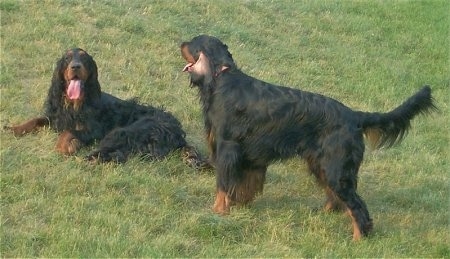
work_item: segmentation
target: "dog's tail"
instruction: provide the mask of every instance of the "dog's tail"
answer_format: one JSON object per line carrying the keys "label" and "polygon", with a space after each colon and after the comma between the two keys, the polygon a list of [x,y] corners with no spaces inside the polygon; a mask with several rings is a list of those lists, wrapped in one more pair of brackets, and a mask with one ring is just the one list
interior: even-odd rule
{"label": "dog's tail", "polygon": [[181,155],[184,162],[185,163],[189,166],[195,169],[200,170],[210,170],[213,168],[212,166],[207,159],[204,159],[197,150],[197,149],[192,146],[187,145],[181,148]]}
{"label": "dog's tail", "polygon": [[370,145],[374,148],[389,147],[400,142],[406,135],[410,127],[410,122],[416,115],[423,114],[427,114],[437,109],[433,102],[433,98],[431,95],[431,88],[425,85],[422,89],[412,96],[399,106],[393,110],[387,113],[369,113],[361,112],[362,126],[365,135]]}

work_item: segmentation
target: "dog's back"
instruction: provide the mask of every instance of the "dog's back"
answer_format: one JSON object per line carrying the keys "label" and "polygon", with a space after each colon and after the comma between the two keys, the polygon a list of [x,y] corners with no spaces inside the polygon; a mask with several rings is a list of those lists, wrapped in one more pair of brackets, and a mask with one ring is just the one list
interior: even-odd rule
{"label": "dog's back", "polygon": [[281,86],[276,86],[253,78],[241,73],[237,79],[235,74],[225,74],[216,80],[220,86],[214,93],[214,114],[211,113],[211,120],[218,121],[217,116],[225,123],[224,127],[232,133],[231,137],[242,142],[249,160],[260,160],[261,163],[290,157],[294,155],[302,155],[305,150],[318,147],[319,136],[338,129],[344,125],[357,124],[358,120],[357,114],[341,103],[331,98],[309,92]]}
{"label": "dog's back", "polygon": [[[216,80],[222,86],[213,93],[221,97],[215,98],[215,105],[222,106],[227,115],[226,121],[234,134],[233,138],[248,142],[249,146],[255,142],[259,142],[258,149],[248,153],[254,154],[258,157],[269,157],[274,160],[302,153],[308,145],[317,145],[317,143],[312,143],[311,139],[318,140],[318,135],[327,134],[344,126],[351,126],[355,128],[361,128],[361,134],[366,134],[373,147],[390,146],[400,141],[407,132],[410,126],[410,121],[417,115],[435,109],[430,87],[426,86],[398,107],[389,112],[362,112],[354,111],[338,101],[322,95],[281,86],[276,86],[251,77],[241,72],[236,72],[232,74],[225,74]],[[235,76],[240,73],[239,77]]]}

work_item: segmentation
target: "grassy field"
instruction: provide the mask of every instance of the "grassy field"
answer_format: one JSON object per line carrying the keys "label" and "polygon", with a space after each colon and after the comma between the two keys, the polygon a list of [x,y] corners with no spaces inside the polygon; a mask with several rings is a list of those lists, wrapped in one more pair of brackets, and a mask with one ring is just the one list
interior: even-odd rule
{"label": "grassy field", "polygon": [[370,111],[387,111],[395,107],[425,84],[431,85],[440,113],[414,119],[412,130],[402,144],[386,150],[367,152],[360,173],[359,192],[367,203],[375,224],[373,234],[360,242],[352,242],[350,220],[346,215],[325,213],[319,210],[324,201],[323,193],[308,174],[305,164],[297,158],[269,166],[265,191],[251,206],[233,209],[230,216],[220,217],[211,212],[215,187],[214,174],[209,172],[197,172],[185,166],[176,152],[162,161],[150,162],[134,158],[125,164],[90,165],[81,159],[91,148],[83,149],[76,157],[64,158],[53,151],[57,135],[49,129],[15,139],[9,132],[1,131],[1,257],[450,257],[449,218],[449,91],[450,85],[449,24],[450,3],[444,0],[422,1],[129,1],[30,1],[0,0],[1,31],[0,120],[2,125],[18,123],[41,113],[55,62],[67,48],[81,46],[96,58],[103,90],[123,98],[138,96],[142,102],[164,107],[181,120],[190,142],[206,154],[201,115],[196,90],[189,88],[188,76],[180,71],[185,64],[179,53],[179,43],[202,33],[217,36],[227,43],[237,63],[246,73],[269,82],[290,86],[331,96],[356,109]]}

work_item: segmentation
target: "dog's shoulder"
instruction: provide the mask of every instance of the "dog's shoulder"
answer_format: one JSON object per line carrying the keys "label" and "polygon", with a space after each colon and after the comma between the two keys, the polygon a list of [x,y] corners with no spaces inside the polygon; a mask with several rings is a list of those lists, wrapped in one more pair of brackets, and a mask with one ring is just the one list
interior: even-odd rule
{"label": "dog's shoulder", "polygon": [[105,104],[105,105],[118,103],[124,101],[119,98],[107,93],[103,92],[101,94],[101,99],[103,104]]}

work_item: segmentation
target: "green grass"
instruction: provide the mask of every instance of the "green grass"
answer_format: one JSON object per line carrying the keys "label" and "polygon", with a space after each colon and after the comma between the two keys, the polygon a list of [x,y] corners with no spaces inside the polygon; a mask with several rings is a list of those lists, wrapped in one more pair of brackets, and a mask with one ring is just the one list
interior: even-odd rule
{"label": "green grass", "polygon": [[1,131],[1,257],[450,257],[449,218],[449,89],[450,85],[449,18],[450,5],[448,1],[205,1],[26,1],[0,0],[1,32],[0,108],[2,125],[18,123],[41,113],[55,62],[66,49],[76,46],[86,49],[97,61],[103,90],[123,98],[139,96],[142,102],[165,107],[179,118],[188,134],[188,140],[205,154],[207,149],[203,137],[202,119],[196,91],[188,87],[188,77],[180,71],[185,64],[179,53],[179,44],[201,33],[217,36],[227,44],[239,66],[250,75],[273,83],[290,86],[331,96],[355,109],[371,111],[389,111],[425,84],[431,85],[440,112],[428,117],[419,117],[414,120],[412,129],[402,144],[387,150],[367,152],[360,173],[359,192],[368,204],[375,226],[372,236],[357,243],[351,241],[351,225],[348,217],[341,214],[329,214],[318,210],[324,201],[323,191],[318,188],[301,160],[293,159],[270,166],[264,192],[250,207],[234,208],[230,216],[220,217],[210,211],[214,196],[215,179],[211,173],[199,173],[185,166],[177,153],[162,161],[150,162],[134,158],[125,164],[89,165],[80,159],[91,149],[87,147],[74,157],[64,158],[53,151],[57,135],[48,129],[20,138],[14,138],[9,132]]}

